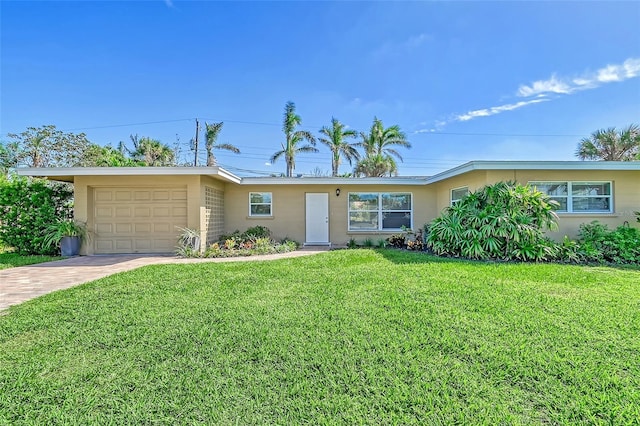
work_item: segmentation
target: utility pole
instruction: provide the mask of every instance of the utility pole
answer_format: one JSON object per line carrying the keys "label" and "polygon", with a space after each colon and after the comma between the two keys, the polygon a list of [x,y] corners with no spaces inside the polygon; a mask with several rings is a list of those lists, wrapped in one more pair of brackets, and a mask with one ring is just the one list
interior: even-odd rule
{"label": "utility pole", "polygon": [[196,127],[195,142],[195,146],[194,166],[197,167],[198,155],[198,148],[199,128],[199,121],[196,117]]}

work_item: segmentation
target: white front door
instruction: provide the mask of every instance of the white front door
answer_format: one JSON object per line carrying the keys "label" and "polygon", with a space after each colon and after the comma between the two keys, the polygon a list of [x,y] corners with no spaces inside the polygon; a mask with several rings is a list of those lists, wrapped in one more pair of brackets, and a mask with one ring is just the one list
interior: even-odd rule
{"label": "white front door", "polygon": [[305,244],[313,244],[324,245],[329,244],[329,193],[306,193],[306,239]]}

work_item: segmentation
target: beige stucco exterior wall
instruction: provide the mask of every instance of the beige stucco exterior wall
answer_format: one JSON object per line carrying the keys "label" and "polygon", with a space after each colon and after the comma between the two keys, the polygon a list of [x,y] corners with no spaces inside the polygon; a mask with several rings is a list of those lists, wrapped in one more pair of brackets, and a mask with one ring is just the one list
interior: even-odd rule
{"label": "beige stucco exterior wall", "polygon": [[430,219],[434,218],[441,213],[443,209],[450,206],[451,196],[451,190],[463,187],[468,187],[469,191],[472,192],[486,185],[487,179],[487,171],[481,170],[478,170],[444,180],[428,186],[430,188],[434,191],[437,201],[437,213]]}
{"label": "beige stucco exterior wall", "polygon": [[606,224],[612,229],[626,222],[633,226],[637,226],[633,212],[640,210],[640,171],[580,170],[482,170],[471,172],[435,183],[437,198],[438,212],[450,205],[450,193],[451,189],[467,186],[471,192],[487,184],[503,181],[514,180],[523,185],[531,181],[611,181],[613,189],[613,213],[559,213],[558,231],[549,233],[549,236],[557,240],[561,239],[566,235],[572,238],[576,238],[580,224],[597,220]]}
{"label": "beige stucco exterior wall", "polygon": [[[180,186],[187,186],[187,227],[195,229],[201,229],[201,193],[200,176],[196,175],[190,176],[157,176],[76,176],[74,182],[74,215],[76,219],[87,223],[88,229],[94,229],[93,214],[93,188],[98,187],[139,187],[162,188]],[[94,253],[93,243],[84,241],[81,254],[89,255]],[[180,232],[176,230],[176,239]]]}
{"label": "beige stucco exterior wall", "polygon": [[[331,244],[339,246],[347,244],[351,237],[360,242],[366,238],[378,239],[387,237],[394,232],[348,232],[348,192],[401,192],[413,194],[413,223],[415,228],[421,227],[426,222],[435,217],[436,211],[434,192],[426,186],[400,185],[285,185],[241,185],[227,184],[225,190],[225,227],[227,234],[236,230],[243,231],[252,226],[261,225],[269,228],[275,238],[290,238],[300,243],[305,242],[305,193],[329,193],[329,237]],[[272,192],[272,217],[267,218],[249,217],[249,192]],[[337,187],[341,190],[340,196],[336,196]]]}

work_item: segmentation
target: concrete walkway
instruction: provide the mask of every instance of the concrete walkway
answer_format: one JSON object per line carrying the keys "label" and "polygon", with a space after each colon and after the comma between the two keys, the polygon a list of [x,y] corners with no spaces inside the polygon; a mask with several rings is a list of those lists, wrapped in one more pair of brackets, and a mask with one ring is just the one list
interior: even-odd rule
{"label": "concrete walkway", "polygon": [[327,251],[329,247],[306,247],[300,250],[287,253],[246,257],[203,259],[186,259],[173,256],[133,255],[108,255],[76,257],[62,260],[0,270],[0,311],[9,307],[54,291],[68,288],[117,273],[127,271],[151,264],[176,264],[214,262],[264,261],[305,256]]}

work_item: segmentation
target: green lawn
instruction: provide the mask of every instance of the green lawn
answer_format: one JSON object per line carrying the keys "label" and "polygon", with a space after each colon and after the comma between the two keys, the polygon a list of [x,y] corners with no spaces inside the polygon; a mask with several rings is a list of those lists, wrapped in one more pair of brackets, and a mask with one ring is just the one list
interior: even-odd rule
{"label": "green lawn", "polygon": [[637,424],[640,414],[640,271],[598,267],[521,264],[491,264],[440,260],[421,254],[389,251],[341,250],[308,257],[268,262],[152,266],[107,278],[19,305],[0,315],[0,424],[444,424]]}
{"label": "green lawn", "polygon": [[0,247],[0,270],[9,268],[13,267],[22,266],[39,263],[51,261],[60,259],[60,257],[54,256],[39,256],[41,255],[25,256],[19,255],[8,250],[1,246]]}

